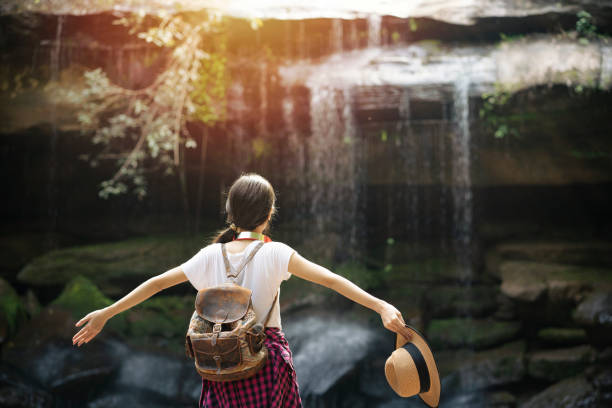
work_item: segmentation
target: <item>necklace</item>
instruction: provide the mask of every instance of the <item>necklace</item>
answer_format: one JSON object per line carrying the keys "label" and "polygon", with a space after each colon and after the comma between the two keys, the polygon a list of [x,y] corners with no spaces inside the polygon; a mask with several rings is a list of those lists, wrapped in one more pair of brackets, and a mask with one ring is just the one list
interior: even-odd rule
{"label": "necklace", "polygon": [[271,242],[271,239],[267,236],[261,233],[260,233],[253,231],[243,231],[238,234],[238,237],[233,239],[234,240],[259,240],[265,242]]}

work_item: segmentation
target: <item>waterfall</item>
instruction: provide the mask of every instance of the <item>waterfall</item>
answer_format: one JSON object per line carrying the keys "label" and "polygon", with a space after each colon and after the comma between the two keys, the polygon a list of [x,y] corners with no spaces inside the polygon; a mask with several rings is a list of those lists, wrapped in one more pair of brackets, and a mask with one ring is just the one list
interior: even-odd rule
{"label": "waterfall", "polygon": [[230,147],[230,153],[232,170],[233,174],[237,174],[242,170],[250,151],[250,146],[247,134],[245,113],[247,108],[244,97],[244,85],[240,82],[236,80],[228,90],[228,116],[232,119],[228,121],[227,130],[231,142]]}
{"label": "waterfall", "polygon": [[367,19],[368,33],[368,47],[376,47],[381,45],[381,29],[382,17],[379,15],[369,15]]}
{"label": "waterfall", "polygon": [[355,219],[357,208],[356,190],[357,186],[355,154],[355,129],[349,89],[338,89],[325,84],[315,83],[309,85],[310,93],[311,135],[308,139],[309,168],[307,173],[310,186],[310,213],[313,218],[313,236],[332,233],[342,237],[342,249],[350,253],[355,248],[346,245],[346,239],[354,243],[356,238],[356,227]]}
{"label": "waterfall", "polygon": [[[47,209],[49,217],[49,223],[46,236],[46,241],[48,248],[54,248],[56,245],[54,235],[56,231],[58,218],[58,212],[57,169],[58,160],[57,155],[58,128],[57,119],[58,111],[57,103],[55,100],[51,105],[51,131],[48,175],[47,192]],[[51,51],[50,56],[50,81],[58,82],[60,78],[61,46],[62,33],[65,17],[62,15],[58,15],[57,21],[54,46]]]}
{"label": "waterfall", "polygon": [[260,105],[260,109],[258,121],[258,135],[262,138],[266,138],[268,133],[266,115],[267,117],[268,103],[268,98],[267,75],[267,65],[265,61],[260,62],[260,79],[259,83]]}
{"label": "waterfall", "polygon": [[343,52],[343,33],[342,20],[338,19],[332,19],[332,27],[330,31],[330,43],[331,53],[335,54]]}
{"label": "waterfall", "polygon": [[306,41],[306,34],[305,23],[302,19],[299,23],[297,38],[297,51],[298,49],[297,55],[299,59],[304,59],[308,57],[308,47]]}
{"label": "waterfall", "polygon": [[[472,262],[472,233],[473,209],[470,168],[471,161],[470,154],[469,99],[469,91],[470,81],[468,75],[459,75],[455,84],[454,101],[455,124],[456,130],[452,145],[452,174],[453,180],[452,195],[454,207],[453,214],[454,233],[453,240],[459,273],[460,286],[462,290],[463,307],[459,306],[457,311],[460,317],[471,319],[470,306],[475,300],[471,289],[473,273]],[[470,387],[478,380],[473,373],[466,373],[462,381]],[[474,334],[471,330],[465,335],[469,338],[473,338]]]}
{"label": "waterfall", "polygon": [[454,210],[453,214],[454,238],[455,248],[458,258],[462,281],[469,281],[472,275],[471,254],[473,206],[472,198],[470,166],[471,165],[470,152],[469,104],[469,87],[470,83],[468,75],[461,75],[455,84],[454,97],[454,108],[456,132],[452,144],[452,169],[453,185],[452,189]]}
{"label": "waterfall", "polygon": [[359,48],[359,36],[357,28],[357,24],[355,20],[351,20],[350,22],[349,43],[349,48],[350,50],[354,50]]}
{"label": "waterfall", "polygon": [[295,107],[288,88],[287,88],[282,104],[283,120],[287,141],[287,154],[292,160],[283,170],[285,177],[285,181],[286,185],[291,187],[296,193],[284,199],[290,199],[293,201],[287,206],[294,209],[295,220],[300,224],[300,231],[304,233],[304,228],[303,223],[307,214],[306,202],[307,198],[306,190],[307,186],[304,176],[305,170],[305,147],[303,142],[300,137],[295,121]]}

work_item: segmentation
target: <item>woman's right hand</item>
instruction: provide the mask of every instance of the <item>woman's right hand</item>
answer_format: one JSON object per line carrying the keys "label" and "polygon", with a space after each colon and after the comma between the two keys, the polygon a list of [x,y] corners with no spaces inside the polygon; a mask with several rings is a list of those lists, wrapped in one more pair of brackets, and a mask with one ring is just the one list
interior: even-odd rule
{"label": "woman's right hand", "polygon": [[411,332],[407,329],[406,324],[402,316],[400,311],[392,305],[385,302],[380,313],[382,321],[384,327],[394,332],[402,335],[407,340],[411,340]]}
{"label": "woman's right hand", "polygon": [[87,343],[97,335],[102,329],[110,317],[106,309],[99,309],[101,310],[96,310],[88,314],[76,323],[75,326],[80,326],[87,321],[87,325],[72,337],[73,345],[76,344],[80,347],[83,343]]}

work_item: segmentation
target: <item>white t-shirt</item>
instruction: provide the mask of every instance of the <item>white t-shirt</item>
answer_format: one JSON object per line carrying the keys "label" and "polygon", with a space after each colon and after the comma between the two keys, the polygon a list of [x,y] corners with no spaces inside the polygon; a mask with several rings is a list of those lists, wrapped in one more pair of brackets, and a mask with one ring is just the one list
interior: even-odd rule
{"label": "white t-shirt", "polygon": [[[265,243],[245,266],[237,279],[238,284],[252,290],[252,299],[253,307],[259,322],[263,323],[282,281],[289,279],[291,275],[288,271],[288,264],[291,256],[295,250],[281,242],[274,241]],[[227,281],[226,272],[220,243],[214,243],[203,248],[190,259],[181,265],[181,268],[190,282],[196,290],[219,285]],[[253,240],[244,250],[238,253],[231,253],[226,250],[229,261],[235,272],[244,259],[254,248],[256,243],[261,241]],[[271,313],[268,327],[281,327],[280,308],[278,298]]]}

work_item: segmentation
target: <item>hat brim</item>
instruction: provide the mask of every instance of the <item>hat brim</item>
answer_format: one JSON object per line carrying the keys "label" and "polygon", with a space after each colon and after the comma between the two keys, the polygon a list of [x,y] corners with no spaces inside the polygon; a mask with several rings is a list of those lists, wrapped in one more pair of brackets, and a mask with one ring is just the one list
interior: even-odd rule
{"label": "hat brim", "polygon": [[[406,324],[406,328],[410,331],[412,338],[410,342],[414,344],[420,351],[426,361],[430,379],[430,387],[428,391],[418,394],[421,399],[428,405],[431,407],[438,407],[439,403],[441,386],[437,366],[432,352],[424,337],[420,332],[410,325]],[[404,346],[409,341],[398,332],[396,342],[396,349]]]}

